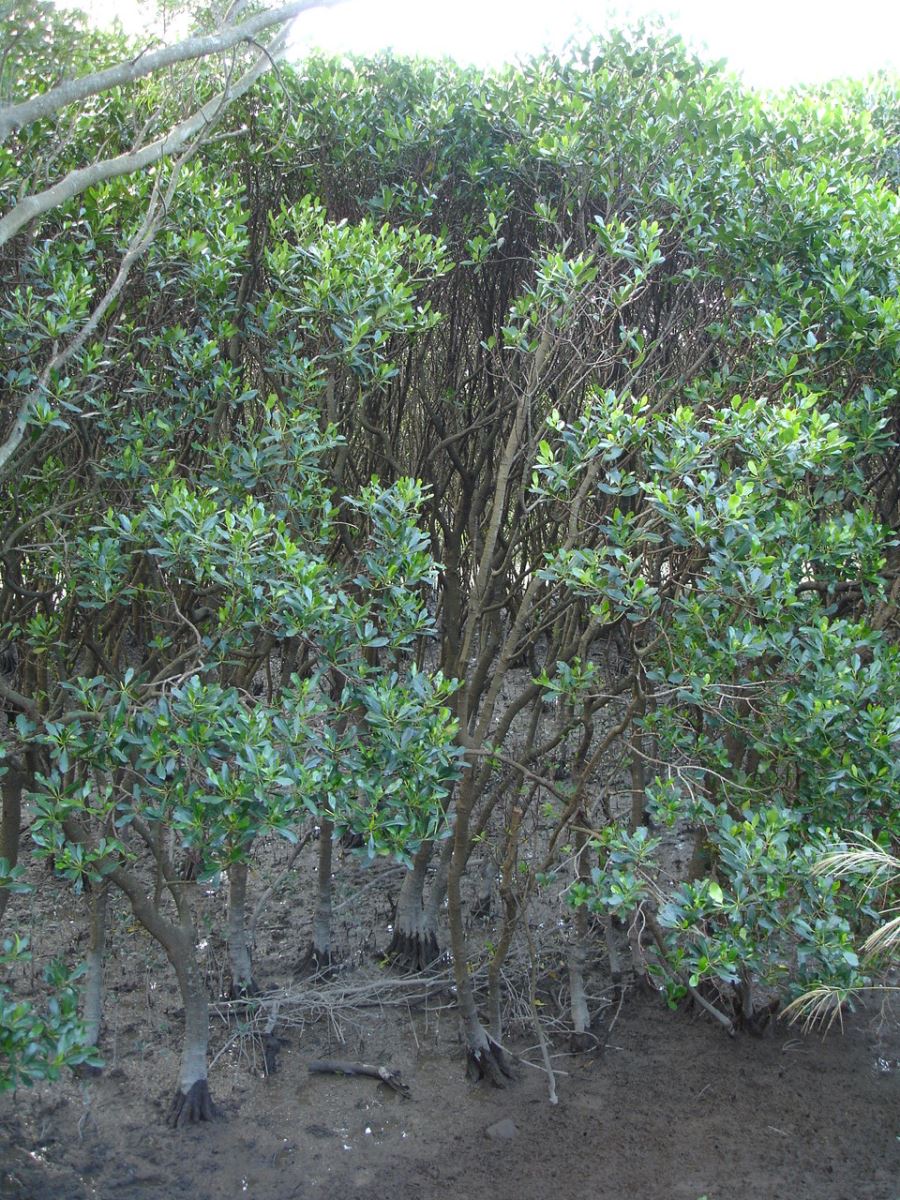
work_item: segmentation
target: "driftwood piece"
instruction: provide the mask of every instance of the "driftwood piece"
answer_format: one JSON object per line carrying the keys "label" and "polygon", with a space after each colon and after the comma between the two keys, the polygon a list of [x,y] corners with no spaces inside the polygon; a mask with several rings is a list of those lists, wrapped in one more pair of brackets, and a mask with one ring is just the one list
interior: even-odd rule
{"label": "driftwood piece", "polygon": [[378,1079],[405,1098],[410,1098],[410,1090],[402,1081],[400,1072],[387,1067],[357,1062],[338,1060],[313,1060],[308,1065],[308,1071],[313,1074],[335,1074],[347,1076],[367,1076]]}

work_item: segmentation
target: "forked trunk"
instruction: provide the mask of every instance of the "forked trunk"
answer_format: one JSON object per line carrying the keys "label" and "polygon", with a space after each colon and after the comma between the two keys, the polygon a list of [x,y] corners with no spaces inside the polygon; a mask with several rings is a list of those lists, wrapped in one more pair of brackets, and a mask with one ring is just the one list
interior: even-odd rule
{"label": "forked trunk", "polygon": [[[136,917],[162,947],[176,973],[185,1013],[185,1025],[179,1084],[168,1114],[168,1123],[174,1127],[213,1119],[216,1114],[209,1092],[207,1063],[209,1032],[208,1000],[205,980],[198,965],[195,953],[196,931],[185,883],[171,888],[179,913],[179,923],[175,924],[164,917],[145,889],[142,881],[125,868],[116,866],[109,877],[127,896]],[[70,837],[78,832],[72,823],[65,830]],[[172,876],[172,864],[168,860],[164,865]]]}

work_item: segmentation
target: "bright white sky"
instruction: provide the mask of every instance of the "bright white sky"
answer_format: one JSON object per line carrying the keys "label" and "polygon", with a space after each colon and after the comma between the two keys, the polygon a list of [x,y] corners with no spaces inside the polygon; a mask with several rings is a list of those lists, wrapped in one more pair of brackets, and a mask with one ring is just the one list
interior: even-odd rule
{"label": "bright white sky", "polygon": [[[706,46],[712,57],[723,57],[755,87],[777,87],[795,82],[816,82],[842,75],[860,76],[884,66],[900,71],[900,0],[686,0],[563,0],[347,0],[333,8],[307,13],[297,21],[296,39],[299,46],[315,45],[333,51],[373,52],[389,45],[401,52],[436,56],[447,54],[467,63],[494,64],[562,43],[573,32],[603,31],[613,21],[621,22],[636,14],[660,11],[672,27],[698,46]],[[141,8],[134,0],[81,0],[79,6],[108,19],[114,13],[130,24],[129,17]]]}

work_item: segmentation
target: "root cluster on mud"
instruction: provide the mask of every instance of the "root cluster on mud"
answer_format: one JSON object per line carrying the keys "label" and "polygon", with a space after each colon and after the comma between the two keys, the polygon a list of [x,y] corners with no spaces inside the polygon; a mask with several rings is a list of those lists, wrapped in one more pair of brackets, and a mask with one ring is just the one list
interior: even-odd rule
{"label": "root cluster on mud", "polygon": [[187,1092],[177,1091],[173,1098],[166,1123],[172,1128],[180,1128],[190,1124],[213,1121],[219,1116],[218,1112],[212,1101],[207,1080],[197,1080]]}

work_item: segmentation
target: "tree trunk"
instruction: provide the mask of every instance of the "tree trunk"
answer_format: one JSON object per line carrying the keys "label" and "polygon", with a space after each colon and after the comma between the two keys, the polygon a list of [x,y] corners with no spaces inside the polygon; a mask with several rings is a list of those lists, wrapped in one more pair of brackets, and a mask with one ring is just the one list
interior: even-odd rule
{"label": "tree trunk", "polygon": [[[587,1050],[591,1044],[590,1017],[584,979],[584,975],[588,954],[588,915],[586,906],[582,905],[575,909],[572,921],[572,939],[568,954],[568,966],[570,997],[570,1006],[573,1028],[570,1047],[574,1053]],[[586,816],[583,811],[577,814],[575,820],[575,848],[574,865],[576,882],[589,883],[590,875],[587,863],[586,849],[588,840]]]}
{"label": "tree trunk", "polygon": [[318,866],[317,898],[313,924],[311,944],[301,964],[301,969],[315,973],[325,972],[330,968],[332,960],[331,939],[332,907],[332,871],[334,826],[332,821],[323,818],[320,828]]}
{"label": "tree trunk", "polygon": [[486,918],[491,917],[494,885],[497,875],[497,868],[492,856],[490,848],[488,846],[480,869],[476,876],[476,895],[470,912],[473,918]]}
{"label": "tree trunk", "polygon": [[[632,730],[630,771],[631,785],[631,807],[629,829],[632,834],[639,827],[647,823],[646,806],[646,787],[643,738],[641,729],[637,726]],[[635,711],[639,718],[643,710],[643,705]]]}
{"label": "tree trunk", "polygon": [[258,994],[258,990],[252,976],[252,958],[247,925],[247,891],[248,865],[244,863],[232,863],[228,869],[229,890],[228,899],[227,943],[231,978],[229,995],[233,1000]]}
{"label": "tree trunk", "polygon": [[[512,811],[506,837],[505,851],[500,876],[500,895],[503,906],[503,914],[498,937],[488,970],[488,1009],[492,1039],[499,1045],[502,1040],[502,1008],[501,973],[514,937],[521,909],[525,907],[526,897],[519,897],[515,890],[515,877],[519,835],[524,810],[516,805]],[[492,864],[492,879],[495,872]]]}
{"label": "tree trunk", "polygon": [[427,937],[432,937],[437,945],[437,932],[439,924],[439,914],[447,895],[447,891],[449,868],[453,850],[453,837],[446,839],[442,846],[433,880],[427,897],[424,904],[423,929]]}
{"label": "tree trunk", "polygon": [[511,1074],[502,1046],[488,1034],[479,1017],[469,968],[462,910],[460,884],[469,853],[469,819],[472,802],[470,780],[465,780],[460,788],[456,814],[456,822],[448,878],[448,912],[454,973],[458,1002],[466,1045],[468,1076],[474,1081],[486,1079],[495,1086],[503,1087]]}
{"label": "tree trunk", "polygon": [[171,1126],[177,1128],[192,1123],[212,1120],[216,1114],[208,1086],[208,1056],[209,1022],[207,989],[195,958],[193,933],[182,930],[166,949],[177,975],[185,1012],[185,1027],[178,1089],[171,1105],[168,1121]]}
{"label": "tree trunk", "polygon": [[[0,858],[5,858],[10,868],[17,866],[19,852],[21,815],[21,800],[23,784],[23,773],[13,760],[7,759],[7,771],[0,781],[2,789],[2,807],[0,807]],[[7,889],[0,889],[0,922],[1,924],[11,894]]]}
{"label": "tree trunk", "polygon": [[607,914],[603,919],[604,932],[609,962],[610,977],[615,989],[615,995],[617,999],[621,996],[623,988],[623,979],[624,975],[621,956],[616,939],[612,915]]}
{"label": "tree trunk", "polygon": [[694,882],[700,880],[709,873],[711,866],[711,855],[706,833],[703,826],[694,830],[693,837],[692,853],[687,870],[687,880]]}
{"label": "tree trunk", "polygon": [[392,938],[387,952],[394,965],[405,970],[415,971],[424,970],[441,955],[434,930],[426,928],[424,898],[424,888],[429,864],[434,843],[429,841],[423,843],[413,860],[413,868],[405,875],[399,894]]}
{"label": "tree trunk", "polygon": [[103,997],[103,974],[106,934],[106,922],[108,902],[108,882],[104,881],[96,886],[90,894],[89,942],[85,962],[85,979],[83,993],[83,1017],[87,1045],[98,1046],[102,1019]]}
{"label": "tree trunk", "polygon": [[568,967],[570,994],[570,1006],[573,1028],[569,1046],[573,1052],[583,1052],[589,1049],[592,1043],[592,1036],[589,1029],[590,1019],[584,980],[584,974],[587,957],[587,916],[583,907],[576,910],[573,922],[573,939],[568,952]]}
{"label": "tree trunk", "polygon": [[[179,915],[178,925],[167,919],[146,892],[143,882],[123,866],[110,872],[110,878],[127,896],[136,918],[161,946],[176,973],[185,1013],[185,1025],[179,1085],[169,1110],[168,1123],[174,1127],[214,1119],[216,1112],[209,1093],[207,1064],[209,1031],[208,1000],[205,981],[198,965],[195,953],[196,933],[186,882],[175,884],[172,863],[168,860],[164,864]],[[65,833],[74,841],[81,840],[74,822],[68,822]]]}

